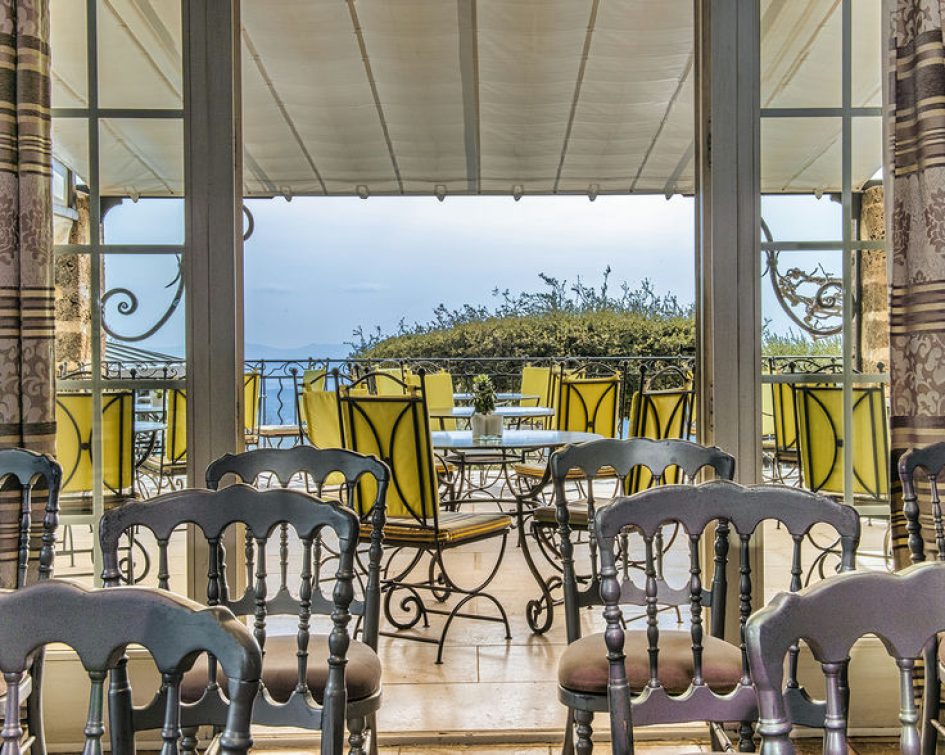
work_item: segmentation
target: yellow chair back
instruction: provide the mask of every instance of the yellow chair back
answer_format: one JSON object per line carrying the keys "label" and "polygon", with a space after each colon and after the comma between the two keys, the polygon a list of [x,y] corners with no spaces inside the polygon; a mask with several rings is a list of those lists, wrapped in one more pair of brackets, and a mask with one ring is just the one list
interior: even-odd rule
{"label": "yellow chair back", "polygon": [[257,436],[259,429],[260,397],[261,377],[258,372],[244,373],[244,434],[251,436]]}
{"label": "yellow chair back", "polygon": [[[686,439],[689,434],[693,396],[691,388],[651,391],[646,390],[634,392],[631,400],[630,419],[630,437],[638,437],[656,440],[669,439]],[[635,468],[626,482],[628,495],[650,488],[654,482],[652,474],[646,468]],[[672,467],[665,472],[664,484],[676,484],[679,480],[679,468]]]}
{"label": "yellow chair back", "polygon": [[[56,456],[63,469],[62,493],[91,493],[93,489],[92,448],[93,403],[91,393],[77,394],[58,394],[56,401]],[[132,489],[134,478],[133,392],[107,393],[102,398],[102,427],[103,481],[106,492],[120,494]]]}
{"label": "yellow chair back", "polygon": [[[429,410],[451,411],[454,406],[454,385],[452,375],[446,370],[427,374],[423,377],[423,385],[425,392],[426,404]],[[453,430],[457,428],[456,420],[451,418],[437,418],[431,420],[431,425],[438,430]],[[410,376],[417,378],[417,387],[420,385],[419,376]]]}
{"label": "yellow chair back", "polygon": [[408,382],[408,377],[400,367],[395,368],[379,368],[373,371],[374,379],[375,393],[380,396],[400,396],[405,395],[405,390],[403,384]]}
{"label": "yellow chair back", "polygon": [[795,392],[801,477],[805,486],[815,491],[838,496],[844,493],[844,472],[843,449],[845,443],[853,442],[853,495],[879,500],[889,498],[889,444],[884,393],[880,386],[853,387],[853,438],[848,438],[844,428],[842,388],[837,386],[797,386]]}
{"label": "yellow chair back", "polygon": [[301,398],[301,407],[306,426],[306,435],[312,445],[318,448],[342,448],[342,437],[337,394],[333,391],[328,391],[307,389],[302,391]]}
{"label": "yellow chair back", "polygon": [[302,380],[302,386],[303,390],[308,389],[319,391],[323,391],[327,389],[327,369],[319,368],[321,369],[308,369],[304,370]]}
{"label": "yellow chair back", "polygon": [[[387,518],[411,518],[423,525],[435,526],[439,500],[427,409],[423,397],[415,392],[402,396],[364,396],[342,387],[339,392],[342,413],[344,448],[364,454],[375,455],[389,465],[392,475],[387,495]],[[363,502],[373,502],[376,490],[374,482],[366,477],[359,484],[356,507],[360,515],[370,513],[363,509]]]}
{"label": "yellow chair back", "polygon": [[520,384],[520,393],[537,397],[521,399],[520,405],[529,407],[540,406],[551,406],[552,399],[550,395],[552,382],[552,375],[553,371],[551,367],[542,367],[525,364],[522,369]]}
{"label": "yellow chair back", "polygon": [[187,443],[187,400],[186,391],[172,388],[165,390],[165,426],[163,456],[165,464],[180,463],[186,461]]}
{"label": "yellow chair back", "polygon": [[595,378],[576,377],[566,374],[561,377],[559,404],[557,411],[557,425],[559,430],[596,433],[606,438],[615,438],[619,436],[619,419],[621,374],[615,373],[610,376]]}
{"label": "yellow chair back", "polygon": [[766,439],[773,439],[775,433],[774,410],[774,384],[770,383],[762,383],[761,389],[762,393],[762,437]]}
{"label": "yellow chair back", "polygon": [[772,383],[771,389],[773,432],[776,453],[796,452],[798,447],[798,420],[796,414],[795,385],[790,383]]}

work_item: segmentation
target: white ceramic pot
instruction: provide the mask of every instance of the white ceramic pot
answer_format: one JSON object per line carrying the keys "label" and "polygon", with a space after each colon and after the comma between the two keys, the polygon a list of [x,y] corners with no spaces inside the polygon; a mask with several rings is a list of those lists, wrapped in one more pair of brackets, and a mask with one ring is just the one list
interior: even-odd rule
{"label": "white ceramic pot", "polygon": [[503,425],[501,416],[494,414],[473,414],[470,421],[473,440],[478,440],[484,438],[499,438],[502,434]]}

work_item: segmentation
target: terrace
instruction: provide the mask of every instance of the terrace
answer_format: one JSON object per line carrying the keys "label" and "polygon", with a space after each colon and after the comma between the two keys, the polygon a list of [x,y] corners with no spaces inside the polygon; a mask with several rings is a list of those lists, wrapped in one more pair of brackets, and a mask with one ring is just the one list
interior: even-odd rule
{"label": "terrace", "polygon": [[[805,537],[773,518],[732,547],[726,571],[713,528],[695,545],[673,524],[658,536],[660,589],[675,595],[692,583],[695,552],[703,559],[705,585],[728,574],[729,633],[783,590],[826,582],[852,558],[858,571],[888,572],[908,563],[894,462],[905,449],[938,441],[919,411],[907,443],[896,436],[897,386],[914,383],[923,359],[903,356],[898,308],[890,316],[885,207],[893,188],[883,156],[883,57],[890,11],[878,0],[643,0],[299,1],[16,0],[48,15],[52,198],[41,211],[53,221],[55,238],[38,279],[56,282],[46,341],[48,402],[33,434],[19,417],[0,417],[0,424],[18,427],[2,445],[52,453],[65,469],[54,572],[95,589],[119,580],[205,600],[223,571],[253,630],[269,619],[271,637],[295,637],[298,621],[258,606],[313,579],[329,596],[341,543],[330,536],[318,558],[295,529],[265,539],[232,525],[212,543],[181,520],[166,541],[143,525],[130,527],[114,567],[99,535],[102,522],[122,509],[207,485],[206,469],[218,458],[251,449],[345,449],[381,457],[394,470],[386,507],[402,513],[418,498],[422,530],[435,533],[416,588],[411,536],[387,527],[377,655],[383,670],[383,703],[368,724],[370,746],[401,753],[436,744],[557,749],[586,722],[568,728],[559,696],[559,666],[574,638],[606,627],[600,608],[570,605],[558,503],[589,507],[574,533],[575,584],[596,594],[601,565],[592,502],[657,486],[640,472],[553,487],[549,457],[582,442],[611,438],[690,441],[731,454],[738,484],[773,483],[822,494],[856,512],[863,531],[854,557],[832,527],[820,522]],[[261,229],[259,203],[334,198],[383,204],[404,197],[462,203],[483,195],[547,203],[556,197],[686,197],[692,212],[695,348],[677,353],[583,353],[581,347],[545,356],[361,355],[259,360],[246,352],[245,252]],[[879,746],[900,727],[897,672],[877,638],[865,638],[851,651],[850,688],[871,689],[853,702],[848,727],[861,744]],[[86,715],[83,671],[73,651],[55,645],[45,656],[45,740],[51,751],[77,751]],[[359,421],[380,437],[380,407],[398,404],[421,413],[411,461],[432,473],[409,482],[392,449],[356,438]],[[309,473],[282,480],[270,472],[248,482],[349,503],[362,515],[361,567],[371,561],[365,486]],[[643,706],[635,742],[708,749],[721,743],[722,726],[709,739],[703,721],[651,719]],[[689,630],[699,607],[645,595],[621,615],[627,629]],[[323,739],[317,727],[275,725],[277,715],[253,726],[257,749],[310,748]],[[788,323],[811,344],[835,344],[834,353],[765,354],[762,335],[772,318]],[[634,533],[617,548],[623,575],[642,596],[651,586],[645,555],[654,545]],[[504,428],[478,440],[473,405],[477,375],[492,378]],[[159,205],[169,228],[112,241],[108,216],[120,207],[129,226]],[[440,554],[441,523],[467,515],[482,531]],[[137,704],[160,687],[137,650],[129,665]],[[825,689],[819,667],[805,646],[799,679],[816,695]],[[612,738],[606,704],[596,712],[594,741],[604,750]],[[9,533],[24,522],[13,504],[3,509]],[[753,733],[735,723],[723,727],[734,742]],[[313,631],[331,631],[331,616],[312,617]],[[364,323],[353,310],[340,314],[350,331]],[[369,568],[354,592],[367,605]],[[805,718],[801,737],[820,737],[816,724]]]}

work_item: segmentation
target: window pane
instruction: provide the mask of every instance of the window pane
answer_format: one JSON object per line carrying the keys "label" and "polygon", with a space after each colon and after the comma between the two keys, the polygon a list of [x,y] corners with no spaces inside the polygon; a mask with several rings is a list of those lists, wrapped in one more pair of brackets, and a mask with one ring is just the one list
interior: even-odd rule
{"label": "window pane", "polygon": [[854,118],[851,125],[852,145],[851,155],[852,159],[852,184],[854,191],[862,188],[868,181],[882,179],[883,149],[883,143],[882,120],[879,116],[867,118]]}
{"label": "window pane", "polygon": [[776,0],[761,0],[761,104],[762,108],[785,107],[837,107],[841,105],[841,4],[835,0],[810,0],[806,2],[783,2]]}
{"label": "window pane", "polygon": [[86,12],[86,3],[79,0],[50,0],[50,46],[54,53],[51,57],[52,74],[51,102],[53,107],[64,108],[88,107]]}
{"label": "window pane", "polygon": [[181,245],[184,241],[184,200],[177,198],[143,198],[136,202],[129,199],[122,199],[120,204],[109,209],[104,218],[103,243],[113,245],[155,244],[166,245]]}
{"label": "window pane", "polygon": [[98,0],[99,98],[101,107],[130,108],[182,108],[182,96],[181,13],[180,0],[152,0],[147,3],[121,3]]}
{"label": "window pane", "polygon": [[840,356],[841,351],[840,340],[842,296],[842,253],[837,250],[801,251],[762,252],[762,317],[765,328],[763,350],[766,356],[790,356],[816,354]]}
{"label": "window pane", "polygon": [[178,196],[183,195],[183,119],[103,119],[100,123],[100,180],[102,196],[136,197],[155,197]]}
{"label": "window pane", "polygon": [[842,189],[841,152],[842,125],[840,118],[763,118],[761,124],[761,184],[763,193],[816,193],[838,192]]}
{"label": "window pane", "polygon": [[882,0],[854,0],[852,7],[852,103],[854,107],[877,107],[882,105],[882,69],[884,52],[882,38],[883,19],[882,14]]}
{"label": "window pane", "polygon": [[[833,199],[838,195],[823,195],[819,198],[811,194],[791,195],[762,195],[762,218],[769,231],[773,241],[835,241],[842,239],[842,205]],[[762,237],[763,242],[769,240],[763,232]]]}
{"label": "window pane", "polygon": [[185,345],[184,324],[184,300],[179,256],[171,254],[105,254],[103,260],[102,320],[107,354],[110,350],[120,354],[120,347],[129,347],[151,351],[174,358],[183,358]]}

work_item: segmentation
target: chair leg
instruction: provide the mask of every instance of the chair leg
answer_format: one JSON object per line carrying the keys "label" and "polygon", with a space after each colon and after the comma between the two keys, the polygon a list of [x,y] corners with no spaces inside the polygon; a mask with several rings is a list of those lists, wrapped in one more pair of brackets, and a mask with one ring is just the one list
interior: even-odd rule
{"label": "chair leg", "polygon": [[377,718],[376,713],[372,713],[367,718],[369,734],[369,742],[368,755],[378,755],[378,741]]}
{"label": "chair leg", "polygon": [[349,751],[350,755],[365,755],[364,746],[365,740],[364,733],[367,721],[364,717],[348,718],[349,740],[350,749]]}
{"label": "chair leg", "polygon": [[593,751],[593,741],[592,743],[593,730],[592,726],[594,715],[592,711],[575,710],[574,715],[576,726],[577,740],[575,749],[576,755],[590,755]]}
{"label": "chair leg", "polygon": [[46,755],[45,734],[43,716],[42,691],[43,657],[39,656],[34,663],[30,673],[32,680],[32,690],[26,701],[26,718],[28,733],[34,738],[30,751],[31,755]]}
{"label": "chair leg", "polygon": [[182,755],[196,755],[199,746],[198,727],[181,727],[181,739],[180,746]]}
{"label": "chair leg", "polygon": [[562,755],[574,755],[574,723],[575,725],[574,709],[569,707],[567,710],[566,725],[564,735],[564,740],[562,748]]}
{"label": "chair leg", "polygon": [[739,728],[739,752],[755,752],[755,747],[753,737],[754,731],[753,726],[751,721],[741,721]]}
{"label": "chair leg", "polygon": [[922,707],[921,751],[923,755],[934,755],[937,748],[937,729],[930,722],[938,720],[940,711],[941,682],[938,667],[937,651],[938,643],[933,641],[924,653],[925,674],[924,689]]}

